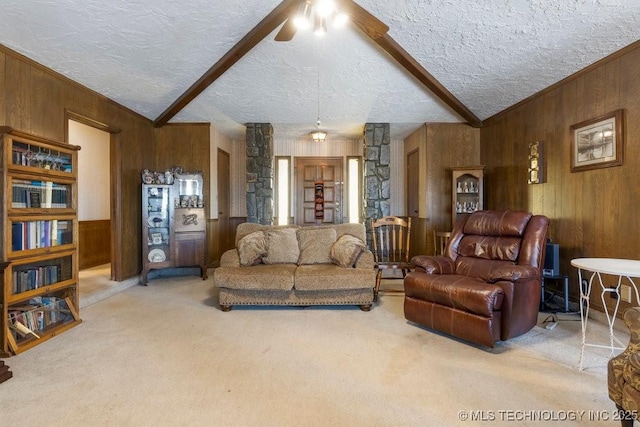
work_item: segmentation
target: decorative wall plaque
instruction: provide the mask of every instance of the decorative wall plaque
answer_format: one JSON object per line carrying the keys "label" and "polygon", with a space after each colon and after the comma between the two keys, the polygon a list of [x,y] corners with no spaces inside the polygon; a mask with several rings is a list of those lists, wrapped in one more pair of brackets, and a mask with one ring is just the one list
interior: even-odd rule
{"label": "decorative wall plaque", "polygon": [[537,141],[529,144],[528,167],[528,184],[538,184],[543,183],[546,181],[544,165],[544,145],[542,141]]}

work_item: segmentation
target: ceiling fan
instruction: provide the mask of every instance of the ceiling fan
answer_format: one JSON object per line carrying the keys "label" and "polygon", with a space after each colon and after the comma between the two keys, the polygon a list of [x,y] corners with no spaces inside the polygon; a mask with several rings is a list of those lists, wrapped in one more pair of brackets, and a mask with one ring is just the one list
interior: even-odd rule
{"label": "ceiling fan", "polygon": [[[341,12],[346,13],[354,24],[367,35],[374,40],[382,36],[388,32],[389,28],[388,26],[352,0],[338,0],[339,6]],[[295,11],[293,16],[288,17],[280,30],[275,37],[275,41],[288,41],[292,40],[298,28],[295,22],[296,15],[301,11],[305,10],[309,11],[319,0],[300,0],[297,7],[292,9]]]}

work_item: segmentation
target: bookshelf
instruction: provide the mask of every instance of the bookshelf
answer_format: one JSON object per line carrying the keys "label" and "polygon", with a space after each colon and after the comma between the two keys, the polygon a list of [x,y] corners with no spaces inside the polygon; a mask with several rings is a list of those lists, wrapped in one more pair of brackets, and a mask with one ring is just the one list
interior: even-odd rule
{"label": "bookshelf", "polygon": [[1,213],[3,224],[0,242],[2,261],[6,263],[0,296],[0,356],[9,356],[23,352],[81,323],[79,315],[77,234],[77,152],[80,147],[47,139],[7,127],[0,127],[1,165],[4,195],[4,202]]}

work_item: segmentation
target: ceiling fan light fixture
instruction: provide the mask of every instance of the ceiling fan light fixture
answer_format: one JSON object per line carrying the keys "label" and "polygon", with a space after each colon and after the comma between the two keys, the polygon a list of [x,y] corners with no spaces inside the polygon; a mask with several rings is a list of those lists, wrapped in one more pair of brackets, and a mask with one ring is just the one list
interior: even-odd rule
{"label": "ceiling fan light fixture", "polygon": [[293,20],[295,26],[299,29],[305,29],[311,27],[311,16],[312,12],[311,8],[311,4],[309,1],[305,1],[304,3],[300,5],[299,9]]}
{"label": "ceiling fan light fixture", "polygon": [[327,25],[326,18],[316,15],[315,17],[314,32],[316,36],[323,36],[327,31]]}
{"label": "ceiling fan light fixture", "polygon": [[349,15],[346,13],[341,11],[337,11],[333,14],[332,19],[333,27],[338,28],[342,28],[345,26],[349,19]]}
{"label": "ceiling fan light fixture", "polygon": [[335,10],[336,12],[336,4],[334,0],[317,0],[315,4],[315,8],[316,14],[324,18],[330,17]]}
{"label": "ceiling fan light fixture", "polygon": [[311,132],[310,135],[314,142],[323,142],[325,141],[328,133],[320,130],[316,130],[318,131]]}

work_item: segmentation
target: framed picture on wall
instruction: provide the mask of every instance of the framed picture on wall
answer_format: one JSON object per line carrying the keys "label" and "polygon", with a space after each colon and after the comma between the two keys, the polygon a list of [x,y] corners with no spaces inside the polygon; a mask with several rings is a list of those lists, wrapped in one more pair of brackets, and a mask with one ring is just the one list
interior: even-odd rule
{"label": "framed picture on wall", "polygon": [[624,110],[620,109],[596,118],[581,122],[571,126],[571,172],[576,172],[600,168],[619,166],[623,164],[624,131]]}

